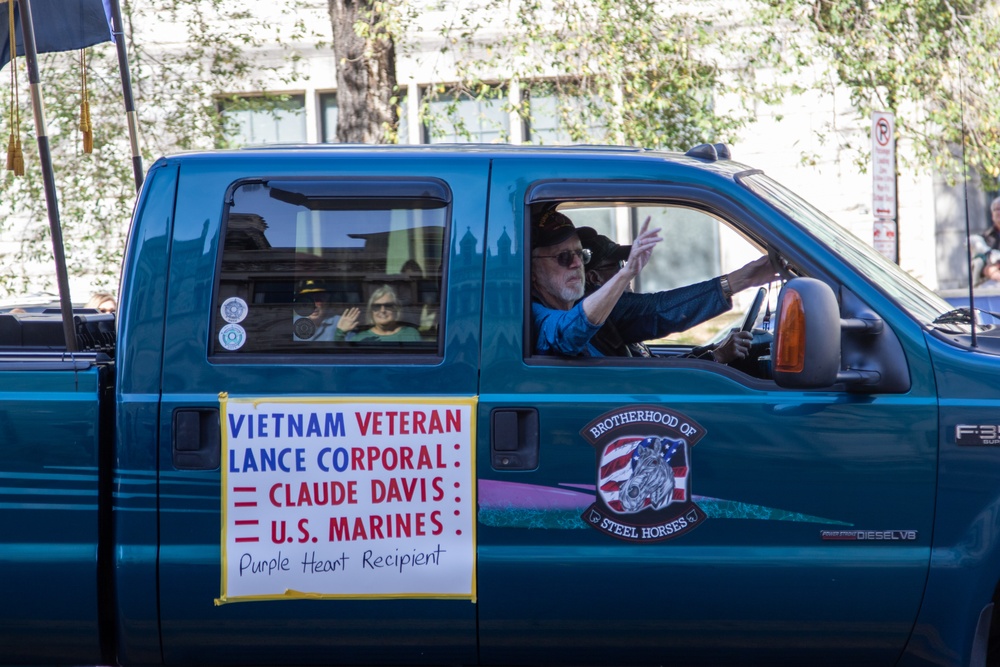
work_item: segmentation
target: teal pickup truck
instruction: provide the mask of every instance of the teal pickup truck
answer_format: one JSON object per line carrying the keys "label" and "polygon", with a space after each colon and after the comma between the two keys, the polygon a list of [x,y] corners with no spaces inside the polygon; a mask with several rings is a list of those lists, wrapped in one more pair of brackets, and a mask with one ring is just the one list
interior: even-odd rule
{"label": "teal pickup truck", "polygon": [[[993,620],[1000,579],[1000,331],[949,305],[764,173],[733,161],[723,145],[701,145],[684,154],[601,147],[288,147],[178,155],[154,163],[138,198],[121,278],[118,315],[74,313],[78,351],[67,352],[58,314],[0,314],[0,489],[0,665],[846,665],[980,665],[1000,659],[992,645],[1000,630]],[[664,238],[636,283],[635,292],[660,292],[717,278],[765,254],[777,274],[763,299],[739,292],[728,319],[713,320],[649,343],[652,357],[564,357],[534,353],[530,282],[531,232],[540,212],[555,208],[574,221],[627,244],[648,216]],[[749,357],[729,366],[686,354],[741,325],[754,333]]]}

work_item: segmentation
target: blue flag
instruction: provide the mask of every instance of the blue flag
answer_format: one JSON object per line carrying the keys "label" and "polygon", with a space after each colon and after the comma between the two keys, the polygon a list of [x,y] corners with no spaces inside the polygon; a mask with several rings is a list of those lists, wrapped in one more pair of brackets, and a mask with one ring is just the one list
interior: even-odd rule
{"label": "blue flag", "polygon": [[[112,40],[110,0],[31,0],[31,9],[37,52],[44,53],[75,50]],[[10,51],[9,0],[0,0],[0,69],[11,60]],[[15,26],[16,56],[25,55],[21,30],[19,5],[15,4]]]}

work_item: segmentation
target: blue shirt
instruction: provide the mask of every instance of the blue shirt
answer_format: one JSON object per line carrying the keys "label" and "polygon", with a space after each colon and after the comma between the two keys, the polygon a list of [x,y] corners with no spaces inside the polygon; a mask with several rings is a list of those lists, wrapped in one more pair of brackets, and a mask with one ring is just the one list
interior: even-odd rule
{"label": "blue shirt", "polygon": [[532,300],[533,332],[536,336],[535,351],[542,354],[560,354],[568,356],[604,356],[588,342],[599,329],[600,325],[591,324],[583,310],[582,300],[577,302],[572,309],[567,311],[548,308],[536,300]]}

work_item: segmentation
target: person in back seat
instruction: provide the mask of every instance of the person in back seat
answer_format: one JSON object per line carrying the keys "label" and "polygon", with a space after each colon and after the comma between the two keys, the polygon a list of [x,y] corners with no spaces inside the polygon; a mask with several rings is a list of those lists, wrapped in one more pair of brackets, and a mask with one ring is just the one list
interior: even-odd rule
{"label": "person in back seat", "polygon": [[401,305],[396,293],[390,285],[384,285],[374,291],[368,302],[367,313],[371,326],[366,329],[355,331],[360,315],[360,309],[353,307],[345,310],[337,325],[333,340],[359,342],[417,342],[421,340],[420,334],[415,328],[402,324],[399,320]]}
{"label": "person in back seat", "polygon": [[117,308],[117,304],[115,298],[111,294],[103,292],[98,292],[93,294],[84,307],[95,309],[102,313],[109,313],[114,314]]}
{"label": "person in back seat", "polygon": [[329,289],[327,285],[321,281],[315,280],[305,280],[298,287],[296,291],[294,309],[296,316],[293,324],[294,338],[299,341],[334,341],[340,316],[334,312]]}

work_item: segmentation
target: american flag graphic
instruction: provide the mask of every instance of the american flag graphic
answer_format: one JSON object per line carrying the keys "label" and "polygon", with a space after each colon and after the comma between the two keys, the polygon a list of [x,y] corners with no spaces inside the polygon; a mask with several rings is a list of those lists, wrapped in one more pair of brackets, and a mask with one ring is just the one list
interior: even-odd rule
{"label": "american flag graphic", "polygon": [[[668,463],[673,471],[675,485],[671,502],[685,502],[689,499],[688,486],[688,444],[684,439],[661,438],[657,436],[641,437],[622,437],[605,446],[600,462],[598,476],[598,488],[602,498],[608,508],[619,514],[627,513],[619,497],[619,492],[632,476],[633,468],[633,458],[638,447],[647,446],[654,440],[663,440]],[[651,500],[647,498],[643,507],[651,505]]]}

